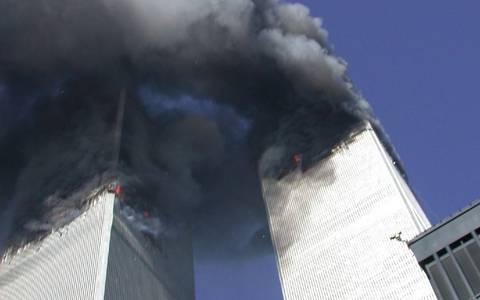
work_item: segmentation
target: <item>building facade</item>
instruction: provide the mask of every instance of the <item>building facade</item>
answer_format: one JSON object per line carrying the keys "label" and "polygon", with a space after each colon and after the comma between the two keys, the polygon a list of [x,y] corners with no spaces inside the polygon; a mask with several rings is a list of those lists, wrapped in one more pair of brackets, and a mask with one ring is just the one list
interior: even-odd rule
{"label": "building facade", "polygon": [[427,275],[439,299],[454,300],[480,299],[480,201],[477,201],[421,234],[408,243],[414,253],[420,265]]}
{"label": "building facade", "polygon": [[289,300],[328,299],[437,299],[427,277],[418,265],[414,256],[405,242],[431,226],[417,201],[369,124],[365,124],[329,155],[304,172],[298,169],[279,179],[262,178],[262,186],[284,299]]}
{"label": "building facade", "polygon": [[162,240],[161,247],[138,231],[119,213],[119,206],[114,193],[101,192],[86,211],[67,226],[51,234],[40,242],[25,246],[14,254],[3,258],[0,268],[0,299],[32,300],[79,299],[136,299],[189,300],[194,299],[192,249],[190,232],[186,231],[174,239]]}

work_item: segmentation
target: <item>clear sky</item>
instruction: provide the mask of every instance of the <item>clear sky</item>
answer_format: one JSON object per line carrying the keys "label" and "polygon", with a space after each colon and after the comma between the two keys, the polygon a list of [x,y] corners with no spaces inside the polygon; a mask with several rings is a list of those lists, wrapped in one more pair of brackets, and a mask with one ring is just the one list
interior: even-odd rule
{"label": "clear sky", "polygon": [[390,137],[406,169],[412,186],[432,223],[436,222],[480,197],[480,127],[479,122],[480,102],[479,89],[480,51],[480,2],[472,0],[448,1],[440,0],[408,1],[390,1],[374,0],[354,1],[334,0],[328,1],[305,0],[299,1],[310,8],[312,15],[321,17],[327,30],[336,53],[349,63],[349,74],[356,86],[371,104]]}
{"label": "clear sky", "polygon": [[[312,15],[321,17],[327,30],[336,53],[348,62],[350,76],[361,93],[368,99],[385,128],[398,152],[407,171],[412,186],[432,223],[437,222],[480,196],[480,129],[478,117],[480,110],[480,98],[478,94],[480,62],[480,1],[474,0],[446,1],[442,0],[402,1],[369,0],[359,1],[328,0],[302,0],[311,10]],[[248,299],[280,299],[281,295],[273,256],[245,263],[233,263],[226,267],[203,266],[196,269],[198,285],[203,286],[197,295],[199,300]],[[234,274],[228,271],[236,268],[240,270]]]}

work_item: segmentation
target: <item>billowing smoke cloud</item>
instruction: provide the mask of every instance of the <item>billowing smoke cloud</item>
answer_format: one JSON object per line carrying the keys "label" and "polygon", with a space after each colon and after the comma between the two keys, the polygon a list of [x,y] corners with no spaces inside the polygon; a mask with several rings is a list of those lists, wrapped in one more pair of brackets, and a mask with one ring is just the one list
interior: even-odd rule
{"label": "billowing smoke cloud", "polygon": [[[125,201],[137,211],[148,209],[164,223],[193,222],[203,245],[212,240],[235,240],[235,247],[246,251],[266,225],[258,180],[257,162],[263,154],[268,166],[262,166],[261,176],[277,177],[294,152],[302,152],[307,162],[312,162],[361,120],[372,119],[368,105],[354,92],[346,76],[346,63],[332,54],[327,45],[327,32],[322,28],[320,19],[311,17],[306,7],[274,0],[133,0],[35,1],[27,3],[9,0],[0,0],[0,174],[0,205],[4,230],[0,233],[0,245],[17,237],[28,239],[62,225],[80,212],[87,192],[114,179],[119,179],[125,187]],[[114,138],[117,111],[122,91],[127,96],[120,149],[115,148]],[[118,150],[120,161],[112,168],[112,160]],[[201,233],[208,232],[209,240]]]}

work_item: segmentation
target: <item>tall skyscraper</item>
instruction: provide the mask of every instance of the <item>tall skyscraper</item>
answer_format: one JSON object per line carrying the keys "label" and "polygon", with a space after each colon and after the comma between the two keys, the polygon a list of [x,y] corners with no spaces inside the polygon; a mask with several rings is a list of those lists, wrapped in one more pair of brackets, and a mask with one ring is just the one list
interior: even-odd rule
{"label": "tall skyscraper", "polygon": [[43,299],[142,299],[189,300],[194,299],[192,249],[191,238],[189,230],[182,231],[174,238],[155,240],[147,238],[137,230],[119,213],[120,209],[114,194],[104,191],[95,196],[90,207],[86,211],[67,226],[51,234],[40,242],[28,245],[12,255],[5,257],[0,265],[0,299],[10,300]]}
{"label": "tall skyscraper", "polygon": [[365,124],[354,133],[329,155],[304,172],[298,169],[279,179],[263,178],[262,183],[271,233],[276,255],[284,300],[338,299],[436,299],[427,277],[418,265],[406,242],[430,226],[428,221],[413,194],[369,124]]}

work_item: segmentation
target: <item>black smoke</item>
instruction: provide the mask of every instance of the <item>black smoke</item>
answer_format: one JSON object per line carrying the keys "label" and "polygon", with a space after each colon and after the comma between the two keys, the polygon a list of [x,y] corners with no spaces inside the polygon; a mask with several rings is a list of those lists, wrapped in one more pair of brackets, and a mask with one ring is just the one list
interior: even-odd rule
{"label": "black smoke", "polygon": [[[324,151],[335,145],[344,134],[363,120],[374,121],[368,105],[353,89],[346,75],[346,63],[332,54],[327,43],[327,33],[304,6],[272,0],[212,0],[208,1],[176,0],[145,0],[25,1],[0,0],[0,176],[1,246],[28,240],[63,225],[81,212],[85,195],[93,189],[114,180],[119,180],[125,188],[124,201],[139,211],[148,209],[167,225],[192,221],[203,245],[222,240],[234,241],[236,249],[246,249],[265,238],[262,230],[266,226],[257,167],[259,159],[271,148],[279,149],[259,176],[278,176],[293,153],[300,152],[310,164]],[[116,119],[121,97],[126,99],[120,146],[115,146]]]}

